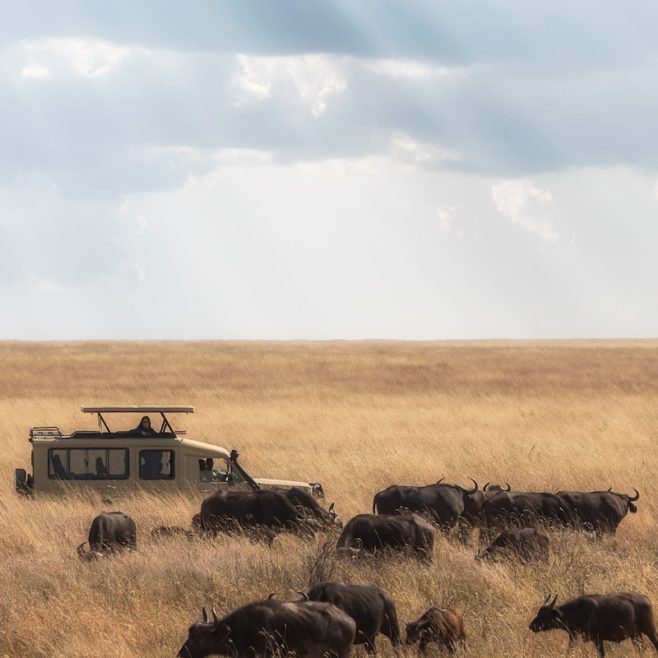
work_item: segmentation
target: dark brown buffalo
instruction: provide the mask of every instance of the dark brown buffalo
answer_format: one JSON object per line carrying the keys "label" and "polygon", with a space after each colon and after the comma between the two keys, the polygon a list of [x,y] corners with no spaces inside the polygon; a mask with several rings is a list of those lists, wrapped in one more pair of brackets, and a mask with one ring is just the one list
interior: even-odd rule
{"label": "dark brown buffalo", "polygon": [[640,648],[643,634],[647,636],[658,653],[658,640],[651,603],[645,595],[636,591],[605,595],[595,594],[581,596],[560,606],[555,605],[557,595],[549,603],[550,595],[546,599],[528,628],[534,632],[557,629],[564,630],[569,634],[569,651],[577,638],[594,643],[600,658],[604,657],[604,641],[619,643],[629,638]]}
{"label": "dark brown buffalo", "polygon": [[463,616],[455,610],[437,607],[430,607],[417,621],[406,624],[406,644],[413,644],[419,641],[419,650],[423,653],[430,642],[435,642],[441,647],[445,646],[450,653],[454,653],[456,641],[465,641]]}
{"label": "dark brown buffalo", "polygon": [[549,556],[550,540],[546,534],[534,528],[524,528],[520,529],[505,529],[498,536],[482,553],[478,554],[478,559],[495,559],[499,557],[517,557],[524,561],[535,560],[547,560]]}
{"label": "dark brown buffalo", "polygon": [[458,485],[444,484],[440,479],[437,483],[423,486],[392,485],[375,495],[373,501],[373,513],[386,514],[396,514],[411,512],[426,515],[444,530],[448,530],[456,525],[460,517],[466,513],[475,512],[475,504],[470,497],[479,489],[477,482],[473,480],[474,488],[467,490]]}
{"label": "dark brown buffalo", "polygon": [[512,487],[506,482],[506,489],[500,485],[487,482],[482,489],[479,489],[469,495],[470,503],[465,508],[463,516],[465,521],[473,525],[479,525],[481,520],[483,507],[485,503],[500,492],[510,492]]}
{"label": "dark brown buffalo", "polygon": [[347,613],[356,622],[356,633],[354,644],[364,644],[368,653],[374,654],[376,650],[375,640],[377,634],[381,633],[389,638],[393,646],[397,648],[400,643],[400,631],[397,614],[396,607],[392,599],[375,585],[362,585],[344,584],[330,581],[319,584],[310,590],[307,595],[309,600],[330,603]]}
{"label": "dark brown buffalo", "polygon": [[94,518],[91,524],[88,536],[89,551],[84,550],[85,541],[77,549],[78,554],[81,558],[90,559],[103,556],[126,549],[136,549],[136,525],[133,519],[122,512],[116,511],[114,512],[103,512]]}
{"label": "dark brown buffalo", "polygon": [[284,492],[286,496],[294,506],[295,506],[305,515],[315,519],[326,527],[342,527],[342,522],[334,510],[335,506],[333,502],[326,511],[309,492],[297,487],[293,487]]}
{"label": "dark brown buffalo", "polygon": [[485,526],[491,528],[513,525],[517,527],[535,527],[539,524],[563,526],[569,525],[569,517],[563,501],[556,494],[537,492],[501,492],[497,493],[483,504],[482,511],[482,521]]}
{"label": "dark brown buffalo", "polygon": [[571,525],[594,531],[599,535],[606,533],[615,533],[618,526],[628,512],[634,513],[638,511],[635,503],[639,498],[639,492],[635,489],[635,496],[609,491],[583,492],[573,492],[561,491],[556,494],[561,501],[567,513]]}
{"label": "dark brown buffalo", "polygon": [[435,533],[434,527],[424,519],[414,514],[388,515],[361,514],[353,518],[347,523],[340,536],[337,543],[338,552],[347,551],[355,554],[359,553],[376,554],[386,549],[401,550],[409,549],[426,560],[431,560],[433,549]]}
{"label": "dark brown buffalo", "polygon": [[355,636],[356,625],[352,618],[340,609],[328,603],[306,601],[292,602],[282,602],[271,599],[248,604],[219,620],[213,609],[213,619],[209,620],[204,608],[203,622],[193,624],[189,629],[188,638],[178,653],[179,658],[203,658],[210,655],[226,655],[235,658],[266,658],[291,654],[303,658],[322,658],[328,655],[338,658],[348,658]]}
{"label": "dark brown buffalo", "polygon": [[236,523],[242,528],[264,528],[282,531],[312,532],[321,528],[320,523],[314,519],[306,517],[289,499],[285,494],[279,491],[262,489],[253,491],[217,491],[203,501],[201,506],[200,521],[203,531],[213,533],[225,531],[228,524]]}

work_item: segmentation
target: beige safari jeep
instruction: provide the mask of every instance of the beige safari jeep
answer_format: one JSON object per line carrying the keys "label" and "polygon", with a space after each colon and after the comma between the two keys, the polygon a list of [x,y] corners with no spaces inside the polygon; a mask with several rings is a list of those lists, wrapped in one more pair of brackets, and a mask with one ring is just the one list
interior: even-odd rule
{"label": "beige safari jeep", "polygon": [[[30,429],[29,441],[32,446],[32,474],[21,468],[15,470],[15,490],[24,495],[68,493],[92,488],[102,494],[113,495],[140,489],[162,493],[190,489],[206,493],[225,487],[245,490],[265,488],[282,489],[297,487],[308,491],[318,498],[325,497],[320,483],[257,478],[251,476],[238,460],[239,454],[235,449],[229,452],[225,448],[187,438],[185,431],[174,429],[169,419],[172,414],[188,414],[196,411],[190,406],[124,406],[82,407],[82,412],[98,415],[98,430],[83,430],[64,435],[58,427],[34,427]],[[107,418],[113,414],[135,414],[143,417],[135,429],[116,431],[110,428]],[[152,427],[143,418],[149,414],[157,415],[159,428]]]}

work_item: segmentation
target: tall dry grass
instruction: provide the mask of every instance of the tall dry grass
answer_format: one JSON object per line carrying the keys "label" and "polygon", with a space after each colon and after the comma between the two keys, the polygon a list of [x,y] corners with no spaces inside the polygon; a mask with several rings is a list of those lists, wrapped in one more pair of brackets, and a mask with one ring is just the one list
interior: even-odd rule
{"label": "tall dry grass", "polygon": [[[465,612],[469,656],[508,657],[564,656],[567,638],[558,632],[533,635],[526,627],[548,591],[563,599],[588,591],[607,592],[633,588],[647,593],[658,607],[658,490],[658,342],[542,343],[102,343],[40,344],[0,343],[0,480],[5,488],[0,504],[0,656],[173,656],[186,637],[188,624],[199,617],[201,605],[214,604],[220,613],[273,592],[289,597],[321,576],[380,584],[396,599],[401,620],[415,619],[431,604],[451,605]],[[413,561],[335,563],[323,548],[323,538],[311,542],[287,536],[277,538],[272,549],[240,539],[221,538],[214,542],[151,542],[149,528],[162,524],[188,525],[200,499],[137,497],[113,505],[132,515],[139,525],[138,552],[95,563],[80,563],[74,549],[85,537],[90,519],[105,506],[94,498],[21,500],[11,493],[13,468],[29,465],[28,427],[55,424],[66,430],[93,426],[93,418],[80,415],[80,404],[195,404],[198,413],[183,420],[194,438],[241,449],[243,463],[256,475],[321,481],[344,519],[371,508],[373,493],[391,483],[427,483],[444,476],[450,481],[509,481],[515,489],[640,489],[639,512],[624,519],[616,538],[601,541],[573,533],[553,534],[554,556],[545,566],[475,563],[475,547],[440,538],[430,567]],[[611,657],[633,654],[630,643],[610,648]],[[593,656],[592,645],[578,648],[575,656]],[[392,654],[384,638],[378,643],[385,657]]]}

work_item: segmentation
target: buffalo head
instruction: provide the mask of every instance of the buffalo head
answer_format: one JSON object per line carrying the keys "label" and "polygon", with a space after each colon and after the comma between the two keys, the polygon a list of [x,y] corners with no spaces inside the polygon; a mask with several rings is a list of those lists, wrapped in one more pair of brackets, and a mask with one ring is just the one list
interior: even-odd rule
{"label": "buffalo head", "polygon": [[213,607],[212,612],[212,620],[209,620],[205,607],[202,609],[203,621],[191,625],[188,631],[188,638],[178,653],[178,658],[202,658],[208,655],[215,654],[230,655],[232,650],[230,636],[231,630],[229,626],[218,619]]}
{"label": "buffalo head", "polygon": [[413,644],[419,641],[427,631],[419,622],[412,622],[406,624],[406,638],[405,640],[406,644]]}
{"label": "buffalo head", "polygon": [[535,632],[545,631],[562,627],[562,614],[559,608],[554,607],[558,596],[556,594],[551,601],[551,595],[549,594],[540,608],[536,616],[529,625],[529,629]]}
{"label": "buffalo head", "polygon": [[639,499],[640,495],[637,489],[633,488],[636,496],[632,497],[628,495],[623,496],[628,500],[628,508],[631,513],[637,513],[637,506],[633,503]]}
{"label": "buffalo head", "polygon": [[343,528],[343,523],[341,518],[337,514],[335,511],[335,504],[333,501],[328,508],[328,512],[330,519],[330,523],[335,526],[339,528]]}

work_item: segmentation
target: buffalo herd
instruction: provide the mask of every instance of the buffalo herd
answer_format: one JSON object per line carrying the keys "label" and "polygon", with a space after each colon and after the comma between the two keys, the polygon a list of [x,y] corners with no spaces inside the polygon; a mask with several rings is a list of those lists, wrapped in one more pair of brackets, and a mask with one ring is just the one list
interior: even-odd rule
{"label": "buffalo herd", "polygon": [[[432,561],[436,532],[448,534],[455,530],[460,541],[468,541],[473,530],[489,544],[475,556],[477,560],[507,559],[522,562],[548,560],[551,547],[548,530],[558,528],[590,532],[600,539],[605,533],[614,534],[627,513],[637,512],[638,490],[633,495],[611,491],[516,492],[510,487],[487,483],[482,489],[474,479],[468,488],[440,481],[426,486],[390,486],[374,495],[372,513],[359,514],[343,524],[332,505],[326,510],[308,493],[295,487],[287,490],[218,490],[202,502],[199,513],[192,518],[192,529],[164,526],[151,530],[152,539],[186,538],[190,540],[238,533],[270,545],[281,532],[306,536],[336,528],[335,557],[352,559],[397,554]],[[216,654],[246,658],[292,654],[311,658],[330,655],[347,658],[353,645],[363,645],[369,654],[375,654],[377,634],[386,636],[397,653],[403,642],[395,602],[378,586],[328,581],[314,586],[297,601],[280,601],[274,597],[252,602],[219,619],[213,608],[211,619],[203,609],[203,621],[193,624],[178,655],[183,658],[199,658]],[[599,657],[604,656],[604,642],[631,640],[640,647],[641,635],[647,636],[658,652],[658,637],[649,600],[642,593],[627,593],[586,595],[556,607],[556,597],[546,599],[528,628],[534,632],[556,629],[567,631],[570,647],[577,637],[594,643]],[[465,640],[464,621],[459,611],[431,606],[417,621],[406,623],[406,644],[417,644],[422,653],[432,641],[452,653]],[[82,559],[93,559],[136,548],[136,522],[121,512],[103,513],[94,518],[88,536],[89,550],[80,545],[77,550]]]}

